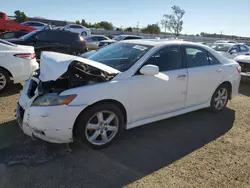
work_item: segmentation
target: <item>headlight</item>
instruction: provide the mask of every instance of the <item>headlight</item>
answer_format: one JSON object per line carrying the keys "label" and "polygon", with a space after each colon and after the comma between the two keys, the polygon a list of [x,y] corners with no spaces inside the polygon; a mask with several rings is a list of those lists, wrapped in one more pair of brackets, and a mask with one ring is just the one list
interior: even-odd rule
{"label": "headlight", "polygon": [[70,103],[70,102],[74,100],[77,95],[69,95],[59,96],[58,94],[54,93],[49,93],[51,94],[46,94],[41,96],[36,99],[35,100],[32,105],[33,106],[49,106],[66,105]]}

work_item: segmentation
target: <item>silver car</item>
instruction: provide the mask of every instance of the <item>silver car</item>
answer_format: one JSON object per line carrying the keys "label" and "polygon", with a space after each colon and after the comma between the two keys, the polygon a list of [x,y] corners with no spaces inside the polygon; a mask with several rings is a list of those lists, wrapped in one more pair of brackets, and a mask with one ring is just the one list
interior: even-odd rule
{"label": "silver car", "polygon": [[93,36],[89,36],[84,38],[86,42],[86,45],[89,50],[94,50],[98,49],[99,42],[105,40],[109,40],[111,39],[103,35],[91,35]]}
{"label": "silver car", "polygon": [[236,56],[241,55],[248,55],[250,54],[250,50],[248,46],[242,44],[236,43],[215,43],[211,45],[211,48],[217,51],[222,55],[230,59],[234,59]]}

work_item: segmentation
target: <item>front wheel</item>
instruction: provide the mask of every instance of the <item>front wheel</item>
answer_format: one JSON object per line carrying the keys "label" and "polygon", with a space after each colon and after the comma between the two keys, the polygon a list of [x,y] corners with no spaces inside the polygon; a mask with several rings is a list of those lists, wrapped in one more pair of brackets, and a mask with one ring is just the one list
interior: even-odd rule
{"label": "front wheel", "polygon": [[124,128],[124,116],[120,108],[113,104],[102,104],[97,106],[97,105],[92,107],[86,111],[82,113],[78,119],[74,133],[76,136],[85,142],[92,147],[95,148],[99,149],[107,146],[112,143],[113,140],[119,135],[120,135]]}
{"label": "front wheel", "polygon": [[210,109],[214,112],[218,112],[224,109],[228,102],[229,98],[229,90],[227,86],[228,85],[221,85],[221,86],[217,88],[217,89],[213,95],[211,100],[211,104]]}

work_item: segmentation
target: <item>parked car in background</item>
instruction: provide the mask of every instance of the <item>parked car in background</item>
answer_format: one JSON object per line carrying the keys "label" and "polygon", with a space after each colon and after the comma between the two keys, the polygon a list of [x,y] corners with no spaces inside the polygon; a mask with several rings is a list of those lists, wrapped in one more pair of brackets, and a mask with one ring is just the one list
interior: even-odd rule
{"label": "parked car in background", "polygon": [[47,27],[49,25],[41,22],[35,21],[27,21],[20,24],[24,25],[29,26],[34,28],[38,30],[41,30]]}
{"label": "parked car in background", "polygon": [[230,40],[219,40],[215,41],[215,43],[238,43],[236,41]]}
{"label": "parked car in background", "polygon": [[91,34],[91,30],[83,26],[75,24],[69,24],[65,26],[60,28],[62,30],[66,30],[72,32],[77,33],[83,36],[90,36]]}
{"label": "parked car in background", "polygon": [[53,52],[43,52],[40,67],[40,75],[31,78],[25,85],[20,97],[16,112],[20,126],[25,134],[55,143],[70,143],[76,138],[81,139],[92,147],[99,148],[107,146],[126,129],[130,129],[142,125],[208,107],[214,112],[218,112],[224,109],[230,99],[238,93],[240,81],[240,68],[239,64],[220,55],[209,47],[195,43],[179,41],[166,41],[128,40],[113,44],[99,50],[87,59]]}
{"label": "parked car in background", "polygon": [[10,31],[8,32],[0,33],[0,39],[6,39],[19,38],[29,33],[28,31],[12,31],[14,32]]}
{"label": "parked car in background", "polygon": [[210,47],[215,50],[222,55],[230,59],[234,59],[236,56],[241,55],[248,55],[250,54],[250,50],[248,46],[240,44],[230,43],[215,43],[210,46]]}
{"label": "parked car in background", "polygon": [[86,41],[87,48],[90,50],[94,50],[98,49],[99,42],[105,40],[109,40],[111,39],[103,35],[91,35],[93,36],[88,36],[83,39]]}
{"label": "parked car in background", "polygon": [[5,90],[14,83],[18,83],[23,82],[30,78],[30,77],[35,70],[39,68],[39,66],[37,62],[36,63],[36,58],[34,50],[34,47],[28,46],[16,45],[12,43],[8,42],[4,40],[0,40],[0,92],[4,91]]}
{"label": "parked car in background", "polygon": [[241,55],[237,56],[234,60],[238,62],[241,67],[241,74],[242,76],[246,76],[250,78],[250,55]]}
{"label": "parked car in background", "polygon": [[18,39],[10,39],[7,41],[17,44],[34,46],[37,57],[38,58],[40,58],[40,55],[42,51],[51,51],[77,55],[81,54],[87,51],[86,42],[79,34],[70,32],[69,31],[55,30],[36,30]]}
{"label": "parked car in background", "polygon": [[97,47],[101,48],[107,45],[114,43],[118,41],[129,40],[136,39],[140,39],[144,38],[142,36],[130,35],[117,35],[119,36],[115,36],[113,39],[105,40],[99,42],[99,46]]}

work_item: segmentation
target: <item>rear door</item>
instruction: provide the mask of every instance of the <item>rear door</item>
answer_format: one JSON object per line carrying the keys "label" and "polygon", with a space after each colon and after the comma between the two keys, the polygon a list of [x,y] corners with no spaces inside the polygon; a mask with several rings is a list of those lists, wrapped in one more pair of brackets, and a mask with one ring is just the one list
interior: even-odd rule
{"label": "rear door", "polygon": [[188,87],[187,91],[185,107],[190,107],[198,105],[203,104],[209,101],[218,85],[222,81],[224,74],[223,65],[211,54],[202,48],[190,45],[191,46],[183,46],[183,50],[185,55],[185,60],[188,72]]}

